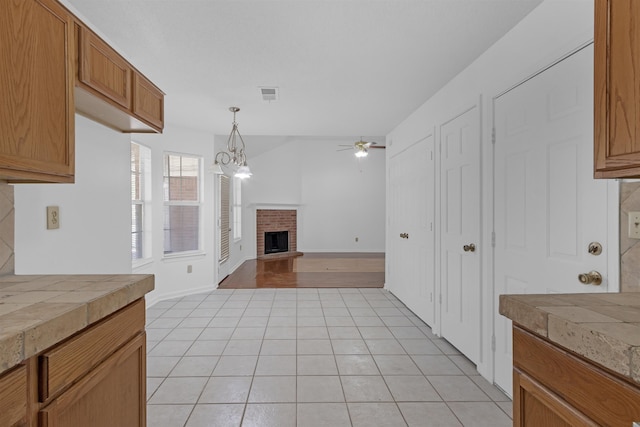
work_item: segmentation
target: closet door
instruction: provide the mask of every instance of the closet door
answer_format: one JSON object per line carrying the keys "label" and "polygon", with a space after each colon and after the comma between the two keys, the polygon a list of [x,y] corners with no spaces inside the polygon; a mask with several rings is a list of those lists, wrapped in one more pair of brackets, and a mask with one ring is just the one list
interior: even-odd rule
{"label": "closet door", "polygon": [[391,248],[388,287],[404,304],[429,325],[433,327],[435,318],[434,247],[434,172],[434,137],[433,132],[391,157],[389,177],[390,183],[390,244]]}

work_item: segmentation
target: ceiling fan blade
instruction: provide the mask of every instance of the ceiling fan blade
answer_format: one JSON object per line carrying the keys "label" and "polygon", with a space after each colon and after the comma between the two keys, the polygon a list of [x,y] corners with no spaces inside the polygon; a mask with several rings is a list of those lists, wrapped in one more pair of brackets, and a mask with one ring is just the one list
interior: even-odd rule
{"label": "ceiling fan blade", "polygon": [[368,148],[375,149],[384,149],[387,147],[385,146],[377,145],[375,146],[371,146]]}
{"label": "ceiling fan blade", "polygon": [[350,148],[346,148],[335,150],[338,151],[344,151],[351,150],[354,148],[352,147],[348,147]]}

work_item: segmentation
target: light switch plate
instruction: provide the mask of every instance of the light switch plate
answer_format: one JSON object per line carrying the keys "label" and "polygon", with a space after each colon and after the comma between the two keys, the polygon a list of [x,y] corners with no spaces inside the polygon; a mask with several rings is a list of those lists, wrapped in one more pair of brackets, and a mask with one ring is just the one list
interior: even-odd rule
{"label": "light switch plate", "polygon": [[640,239],[640,212],[629,212],[628,216],[629,220],[629,238],[636,239]]}
{"label": "light switch plate", "polygon": [[57,206],[47,206],[46,211],[47,209],[47,229],[58,229],[60,225],[59,220],[59,207]]}

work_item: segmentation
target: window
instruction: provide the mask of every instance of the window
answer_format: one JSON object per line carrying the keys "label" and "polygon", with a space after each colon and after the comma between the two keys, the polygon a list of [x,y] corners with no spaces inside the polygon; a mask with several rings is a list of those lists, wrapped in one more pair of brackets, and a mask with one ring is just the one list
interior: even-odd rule
{"label": "window", "polygon": [[151,150],[145,146],[132,142],[131,145],[131,199],[132,203],[131,216],[131,256],[133,262],[151,257],[151,233],[149,229],[150,222],[151,184]]}
{"label": "window", "polygon": [[242,236],[242,206],[241,191],[242,179],[240,178],[234,177],[233,186],[233,230],[234,240],[240,240]]}
{"label": "window", "polygon": [[164,254],[167,255],[200,250],[201,199],[200,192],[201,158],[178,154],[164,154]]}

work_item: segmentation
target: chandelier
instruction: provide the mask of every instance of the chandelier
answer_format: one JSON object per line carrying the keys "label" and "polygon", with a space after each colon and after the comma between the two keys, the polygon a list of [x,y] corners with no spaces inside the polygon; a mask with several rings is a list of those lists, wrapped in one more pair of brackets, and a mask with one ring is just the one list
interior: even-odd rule
{"label": "chandelier", "polygon": [[236,120],[236,113],[240,111],[240,108],[236,107],[229,107],[229,109],[233,114],[232,130],[227,142],[227,151],[221,151],[216,153],[213,168],[213,172],[216,174],[225,174],[221,166],[221,165],[225,166],[232,165],[238,167],[234,175],[234,176],[241,179],[249,178],[252,174],[247,164],[245,150],[245,144],[238,130],[238,126]]}

